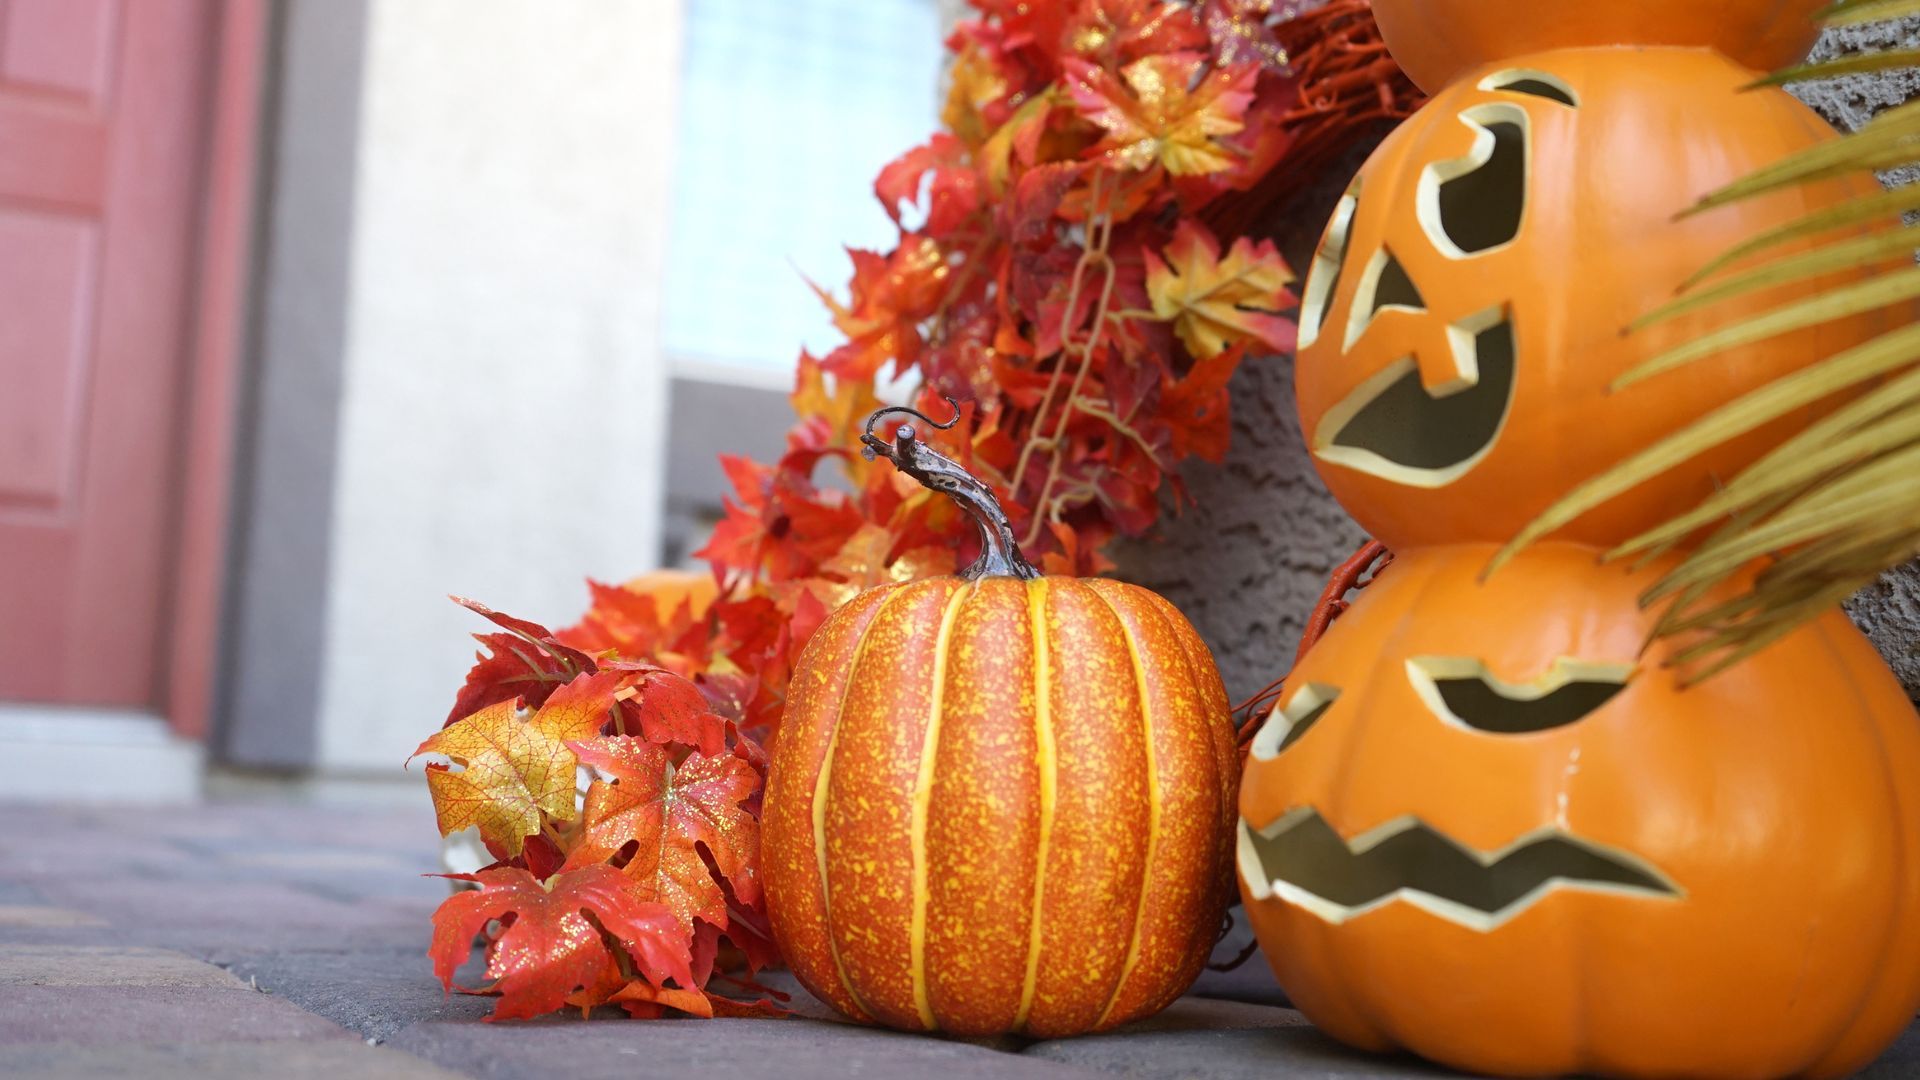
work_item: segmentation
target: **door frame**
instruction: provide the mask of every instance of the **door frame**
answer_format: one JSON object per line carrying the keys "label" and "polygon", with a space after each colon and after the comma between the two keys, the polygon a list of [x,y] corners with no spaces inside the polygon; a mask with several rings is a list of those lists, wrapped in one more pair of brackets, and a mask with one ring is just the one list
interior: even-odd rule
{"label": "door frame", "polygon": [[194,295],[180,404],[187,424],[178,451],[177,517],[163,685],[154,706],[177,735],[201,741],[209,733],[216,696],[236,465],[235,448],[251,318],[273,7],[271,0],[217,0],[210,20],[216,76],[209,93],[199,158],[203,193],[198,212]]}

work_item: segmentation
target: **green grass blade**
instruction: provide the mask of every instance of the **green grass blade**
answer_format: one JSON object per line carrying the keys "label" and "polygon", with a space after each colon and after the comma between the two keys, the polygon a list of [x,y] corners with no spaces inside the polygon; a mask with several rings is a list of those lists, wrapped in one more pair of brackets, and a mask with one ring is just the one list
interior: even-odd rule
{"label": "green grass blade", "polygon": [[1842,76],[1869,73],[1920,66],[1920,50],[1908,50],[1903,49],[1854,54],[1826,61],[1787,68],[1750,83],[1748,89],[1827,79]]}
{"label": "green grass blade", "polygon": [[1920,266],[1880,275],[1822,293],[1705,335],[1644,362],[1616,380],[1612,388],[1618,390],[1718,352],[1915,299],[1920,296]]}
{"label": "green grass blade", "polygon": [[1828,26],[1842,26],[1892,20],[1920,13],[1920,0],[1841,0],[1815,16],[1816,21]]}
{"label": "green grass blade", "polygon": [[1905,228],[1834,243],[1795,255],[1786,256],[1731,278],[1714,287],[1681,297],[1644,316],[1629,328],[1634,331],[1682,316],[1739,295],[1888,261],[1895,255],[1906,254],[1910,263],[1915,250],[1920,249],[1920,228]]}
{"label": "green grass blade", "polygon": [[1681,215],[1687,217],[1786,187],[1851,172],[1877,170],[1920,157],[1920,109],[1912,108],[1920,102],[1912,102],[1883,113],[1857,132],[1802,150],[1755,171],[1702,198]]}
{"label": "green grass blade", "polygon": [[[1920,437],[1920,370],[1869,394],[1803,432],[1750,466],[1699,506],[1627,541],[1606,554],[1611,561],[1662,548],[1718,520],[1743,513],[1765,512],[1770,502],[1813,483],[1827,473],[1867,459],[1902,440]],[[1718,444],[1701,437],[1701,452]],[[1678,442],[1695,433],[1691,430],[1673,438]],[[1767,421],[1761,420],[1743,429],[1740,434]],[[1770,392],[1772,385],[1753,396]],[[1773,415],[1795,411],[1791,407]]]}
{"label": "green grass blade", "polygon": [[1893,189],[1881,194],[1850,200],[1842,204],[1821,210],[1759,235],[1732,248],[1689,278],[1682,286],[1683,291],[1714,275],[1737,261],[1764,250],[1802,238],[1920,210],[1920,183]]}

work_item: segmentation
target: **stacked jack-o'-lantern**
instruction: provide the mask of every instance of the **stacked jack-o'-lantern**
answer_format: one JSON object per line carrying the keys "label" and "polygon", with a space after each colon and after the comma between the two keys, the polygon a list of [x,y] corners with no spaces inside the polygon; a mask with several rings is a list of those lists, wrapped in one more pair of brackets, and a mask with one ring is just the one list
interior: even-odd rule
{"label": "stacked jack-o'-lantern", "polygon": [[1342,1040],[1489,1073],[1708,1076],[1841,1075],[1873,1059],[1920,1008],[1920,720],[1878,657],[1838,610],[1715,677],[1688,686],[1665,644],[1642,650],[1653,621],[1637,598],[1667,562],[1633,569],[1600,565],[1599,552],[1673,515],[1813,417],[1799,416],[1673,469],[1485,575],[1493,551],[1569,488],[1730,400],[1884,329],[1873,315],[1764,340],[1616,390],[1619,376],[1670,347],[1792,297],[1793,285],[1638,333],[1623,330],[1734,243],[1861,193],[1843,179],[1678,219],[1701,195],[1833,134],[1817,116],[1776,88],[1747,89],[1759,71],[1793,62],[1812,44],[1811,0],[1375,0],[1393,54],[1435,98],[1382,145],[1339,204],[1305,289],[1297,379],[1304,433],[1328,488],[1398,559],[1305,658],[1255,740],[1242,786],[1238,868],[1251,921],[1284,988],[1315,1023]]}

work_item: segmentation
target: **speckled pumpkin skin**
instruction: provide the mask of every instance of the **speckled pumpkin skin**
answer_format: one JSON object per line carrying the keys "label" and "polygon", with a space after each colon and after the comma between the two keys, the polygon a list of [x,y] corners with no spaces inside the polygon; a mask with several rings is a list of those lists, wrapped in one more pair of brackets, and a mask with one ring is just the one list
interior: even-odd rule
{"label": "speckled pumpkin skin", "polygon": [[1109,1028],[1160,1011],[1188,987],[1204,965],[1233,886],[1229,861],[1239,765],[1226,695],[1208,650],[1177,609],[1150,592],[1117,582],[1052,577],[1038,580],[940,578],[870,591],[838,610],[819,630],[798,662],[766,792],[762,854],[768,908],[777,942],[801,983],[850,1018],[911,1030],[1060,1037]]}

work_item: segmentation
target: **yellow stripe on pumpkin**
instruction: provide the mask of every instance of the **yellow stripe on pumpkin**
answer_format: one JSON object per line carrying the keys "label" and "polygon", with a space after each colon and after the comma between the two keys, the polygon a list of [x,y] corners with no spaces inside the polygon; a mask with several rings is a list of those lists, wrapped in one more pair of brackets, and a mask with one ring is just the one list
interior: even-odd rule
{"label": "yellow stripe on pumpkin", "polygon": [[1077,579],[1056,578],[1048,582],[1045,606],[1051,721],[1058,763],[1052,834],[1045,867],[1047,886],[1039,909],[1041,944],[1032,1005],[1025,1027],[1028,1034],[1044,1037],[1087,1031],[1097,1024],[1121,974],[1145,868],[1146,838],[1140,824],[1148,819],[1149,779],[1143,730],[1134,719],[1142,709],[1121,624],[1097,594]]}
{"label": "yellow stripe on pumpkin", "polygon": [[1151,828],[1135,933],[1124,975],[1099,1023],[1108,1028],[1157,1011],[1186,989],[1209,951],[1218,929],[1213,917],[1226,876],[1215,842],[1221,814],[1220,789],[1226,782],[1219,767],[1212,710],[1184,640],[1167,616],[1142,590],[1116,582],[1088,581],[1088,587],[1103,598],[1126,629],[1143,709],[1150,785]]}
{"label": "yellow stripe on pumpkin", "polygon": [[934,663],[930,686],[930,700],[912,796],[910,836],[912,863],[912,910],[910,928],[910,960],[914,1005],[922,1025],[930,1031],[938,1028],[927,990],[926,953],[929,860],[926,839],[928,817],[941,736],[952,629],[958,615],[975,590],[971,584],[956,589],[945,605],[934,643]]}
{"label": "yellow stripe on pumpkin", "polygon": [[1042,918],[1049,854],[1054,826],[1058,779],[1058,752],[1052,724],[1052,676],[1046,613],[1048,582],[1044,579],[1024,582],[1035,670],[1034,728],[1036,735],[1035,759],[1040,781],[1040,827],[1030,917],[1030,929],[1023,982],[1014,1027],[1025,1031],[1034,1005],[1043,943],[1044,922]]}
{"label": "yellow stripe on pumpkin", "polygon": [[926,962],[929,999],[940,1029],[960,1035],[997,1035],[1014,1028],[1025,985],[1041,831],[1039,736],[1036,727],[1036,671],[1027,583],[1007,577],[980,580],[952,627],[938,751],[927,821],[926,848],[929,857]]}
{"label": "yellow stripe on pumpkin", "polygon": [[915,996],[911,941],[914,904],[913,799],[933,701],[934,651],[927,648],[954,593],[966,585],[949,577],[907,584],[870,625],[854,668],[836,740],[824,819],[829,921],[848,979],[871,1015],[892,1027],[923,1027]]}
{"label": "yellow stripe on pumpkin", "polygon": [[892,592],[874,589],[836,611],[816,632],[799,664],[801,675],[794,680],[782,725],[782,746],[774,747],[789,767],[773,770],[768,779],[761,845],[764,884],[770,916],[789,966],[808,989],[840,1011],[863,1021],[870,1018],[844,979],[827,924],[823,832],[824,791],[833,741],[850,673],[866,630]]}

